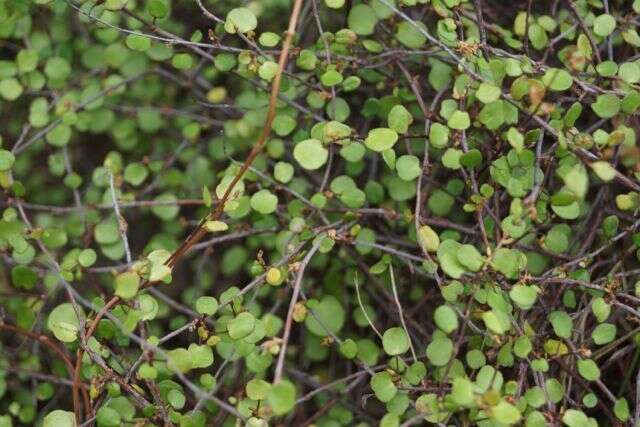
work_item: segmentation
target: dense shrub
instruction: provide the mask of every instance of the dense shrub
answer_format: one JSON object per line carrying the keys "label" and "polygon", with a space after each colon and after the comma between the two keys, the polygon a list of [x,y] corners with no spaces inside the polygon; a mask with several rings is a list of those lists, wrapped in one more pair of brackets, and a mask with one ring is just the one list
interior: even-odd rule
{"label": "dense shrub", "polygon": [[76,425],[291,426],[528,425],[637,425],[640,421],[640,150],[637,142],[640,74],[640,0],[501,1],[497,0],[265,0],[246,2],[225,0],[0,0],[0,426],[66,427]]}

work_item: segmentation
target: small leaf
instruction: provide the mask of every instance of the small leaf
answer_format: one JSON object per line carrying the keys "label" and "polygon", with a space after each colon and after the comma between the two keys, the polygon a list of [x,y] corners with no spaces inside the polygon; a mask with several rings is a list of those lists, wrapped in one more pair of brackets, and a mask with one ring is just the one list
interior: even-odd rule
{"label": "small leaf", "polygon": [[392,380],[391,375],[386,371],[382,371],[384,372],[379,372],[373,375],[370,382],[371,387],[377,398],[382,402],[389,402],[397,394],[397,389],[395,385]]}
{"label": "small leaf", "polygon": [[572,86],[573,82],[573,78],[566,70],[555,68],[549,68],[545,73],[542,78],[542,80],[546,87],[553,91],[563,91],[568,89]]}
{"label": "small leaf", "polygon": [[257,27],[257,19],[251,10],[245,7],[239,7],[231,10],[227,15],[224,25],[225,30],[229,33],[234,34],[238,32],[242,33],[246,33],[253,30]]}
{"label": "small leaf", "polygon": [[196,311],[200,314],[209,315],[213,315],[218,309],[218,304],[217,300],[213,297],[209,296],[202,296],[197,299],[195,305]]}
{"label": "small leaf", "polygon": [[365,140],[363,144],[373,151],[382,152],[391,148],[394,146],[398,139],[398,134],[394,130],[387,128],[377,128],[369,131],[368,135]]}
{"label": "small leaf", "polygon": [[[54,308],[49,315],[47,322],[47,326],[53,333],[58,340],[68,343],[76,341],[79,330],[80,321],[72,304],[70,303],[63,303]],[[80,312],[80,316],[84,316],[84,313]]]}
{"label": "small leaf", "polygon": [[590,381],[594,381],[600,378],[600,371],[595,361],[591,359],[584,359],[577,362],[578,371],[582,377]]}
{"label": "small leaf", "polygon": [[613,94],[603,94],[596,97],[596,102],[591,104],[592,109],[599,117],[604,118],[610,118],[614,116],[619,112],[621,105],[620,99]]}
{"label": "small leaf", "polygon": [[401,105],[395,105],[390,111],[388,115],[388,122],[389,128],[393,129],[398,133],[406,133],[409,127],[413,121],[413,117],[409,111],[405,107]]}
{"label": "small leaf", "polygon": [[609,182],[613,180],[616,176],[616,171],[614,167],[609,163],[605,161],[597,161],[590,164],[591,167],[600,179],[605,182]]}
{"label": "small leaf", "polygon": [[594,33],[602,37],[605,37],[611,34],[615,30],[616,26],[616,21],[614,17],[608,14],[602,14],[595,18],[593,25]]}
{"label": "small leaf", "polygon": [[491,418],[502,424],[507,425],[511,425],[515,424],[520,420],[522,416],[520,412],[517,407],[509,403],[502,399],[498,404],[492,407],[490,411]]}
{"label": "small leaf", "polygon": [[434,312],[434,320],[436,325],[443,331],[448,334],[452,332],[458,328],[459,324],[455,311],[450,307],[446,305],[440,305]]}
{"label": "small leaf", "polygon": [[589,425],[588,419],[586,415],[581,411],[572,409],[568,409],[564,414],[562,418],[562,422],[566,425],[570,427],[583,427]]}
{"label": "small leaf", "polygon": [[499,99],[501,95],[501,89],[490,83],[482,82],[476,92],[476,96],[482,103],[486,104],[490,103]]}
{"label": "small leaf", "polygon": [[137,293],[139,288],[140,282],[140,278],[138,274],[132,271],[128,271],[120,274],[116,276],[115,283],[115,294],[124,299],[130,299],[134,297]]}
{"label": "small leaf", "polygon": [[419,161],[418,157],[411,155],[403,155],[397,159],[395,166],[399,177],[403,180],[408,181],[412,181],[418,177],[419,177],[422,172],[422,168]]}
{"label": "small leaf", "polygon": [[429,225],[424,225],[419,228],[417,232],[417,236],[418,242],[422,249],[427,252],[435,252],[440,244],[440,240],[438,235]]}
{"label": "small leaf", "polygon": [[475,398],[473,388],[474,388],[473,384],[469,379],[462,377],[456,377],[453,381],[451,393],[451,397],[457,405],[462,406],[471,407],[474,403]]}
{"label": "small leaf", "polygon": [[616,335],[616,326],[613,324],[607,323],[603,323],[595,327],[591,335],[593,339],[595,344],[599,345],[603,345],[608,343],[614,340]]}
{"label": "small leaf", "polygon": [[248,381],[245,387],[246,393],[249,398],[253,400],[265,400],[268,396],[272,388],[271,384],[261,379],[253,379]]}
{"label": "small leaf", "polygon": [[548,318],[553,327],[554,331],[558,337],[565,338],[569,338],[571,335],[573,324],[571,317],[564,311],[554,311],[549,314]]}
{"label": "small leaf", "polygon": [[328,151],[318,139],[308,139],[298,143],[294,146],[293,155],[295,159],[304,169],[311,170],[316,170],[323,166],[328,161]]}
{"label": "small leaf", "polygon": [[403,328],[398,327],[394,327],[385,331],[383,338],[383,347],[385,351],[388,355],[393,356],[399,355],[405,353],[409,348],[409,338]]}
{"label": "small leaf", "polygon": [[211,221],[211,220],[205,222],[204,227],[207,231],[212,232],[226,231],[229,228],[227,224],[221,221]]}
{"label": "small leaf", "polygon": [[214,358],[213,353],[211,347],[204,345],[200,345],[193,343],[189,345],[188,350],[189,356],[191,360],[191,364],[193,369],[201,368],[205,368],[213,364]]}
{"label": "small leaf", "polygon": [[468,112],[458,111],[453,112],[449,118],[447,124],[449,128],[459,130],[464,130],[470,127],[470,120]]}
{"label": "small leaf", "polygon": [[290,382],[286,380],[283,380],[272,387],[270,392],[267,397],[267,401],[271,407],[271,408],[276,417],[287,413],[295,406],[296,392],[295,386]]}
{"label": "small leaf", "polygon": [[[74,413],[72,412],[61,410],[54,410],[45,416],[43,422],[42,427],[76,427],[76,421]],[[12,424],[8,424],[9,427]]]}
{"label": "small leaf", "polygon": [[431,363],[435,366],[445,366],[449,361],[453,353],[453,344],[451,340],[447,338],[439,337],[431,342],[427,347],[426,353],[427,357]]}
{"label": "small leaf", "polygon": [[233,319],[229,321],[227,325],[228,331],[230,337],[235,340],[239,340],[248,336],[252,333],[255,327],[255,317],[251,313],[247,312],[242,312]]}
{"label": "small leaf", "polygon": [[15,156],[9,151],[2,149],[0,149],[0,171],[6,171],[10,170],[13,165],[15,161]]}
{"label": "small leaf", "polygon": [[263,189],[252,195],[250,200],[250,204],[252,209],[265,215],[270,214],[276,211],[278,203],[278,197],[270,192],[269,190]]}

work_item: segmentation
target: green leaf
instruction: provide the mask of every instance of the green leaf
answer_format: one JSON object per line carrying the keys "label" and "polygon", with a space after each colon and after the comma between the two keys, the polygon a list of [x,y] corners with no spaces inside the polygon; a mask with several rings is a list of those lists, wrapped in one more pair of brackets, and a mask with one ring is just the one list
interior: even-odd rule
{"label": "green leaf", "polygon": [[630,84],[634,84],[640,82],[640,66],[635,62],[626,62],[628,63],[621,64],[618,70],[618,76],[625,82]]}
{"label": "green leaf", "polygon": [[596,345],[603,345],[608,343],[614,340],[616,335],[616,327],[614,324],[606,323],[601,323],[594,329],[591,335]]}
{"label": "green leaf", "polygon": [[340,344],[340,352],[344,357],[348,359],[352,359],[356,357],[358,349],[356,342],[352,339],[347,339]]}
{"label": "green leaf", "polygon": [[569,409],[565,411],[565,412],[562,418],[562,422],[566,425],[570,427],[583,427],[589,424],[587,416],[580,410]]}
{"label": "green leaf", "polygon": [[409,111],[405,107],[401,105],[395,105],[390,111],[388,115],[388,123],[389,127],[399,133],[403,134],[407,132],[409,127],[413,121],[413,117]]}
{"label": "green leaf", "polygon": [[23,92],[24,88],[17,79],[13,78],[9,78],[0,80],[0,96],[6,100],[11,101],[18,99]]}
{"label": "green leaf", "polygon": [[451,394],[452,399],[457,405],[461,406],[472,407],[474,403],[475,399],[473,388],[473,383],[468,379],[464,377],[457,377],[453,379]]}
{"label": "green leaf", "polygon": [[406,181],[412,181],[419,177],[422,172],[422,168],[419,160],[416,156],[410,155],[403,155],[398,158],[395,165],[397,171],[400,178]]}
{"label": "green leaf", "polygon": [[414,23],[403,21],[398,24],[395,37],[401,44],[410,49],[419,49],[426,43],[427,39],[425,35],[415,27],[419,27],[423,30],[426,28],[424,24],[420,22]]}
{"label": "green leaf", "polygon": [[453,344],[451,340],[447,338],[442,337],[438,337],[433,340],[427,347],[426,352],[427,357],[431,363],[435,366],[445,366],[449,361],[453,353]]}
{"label": "green leaf", "polygon": [[281,38],[278,34],[271,32],[265,32],[259,35],[259,43],[264,46],[267,47],[275,47],[279,42]]}
{"label": "green leaf", "polygon": [[112,408],[107,406],[103,406],[96,412],[96,422],[99,427],[117,427],[121,425],[121,417],[119,412]]}
{"label": "green leaf", "polygon": [[524,310],[528,310],[532,308],[536,301],[539,290],[538,286],[529,286],[521,284],[515,284],[508,293],[511,299],[520,309]]}
{"label": "green leaf", "polygon": [[191,55],[187,53],[181,53],[175,54],[172,58],[172,64],[176,69],[181,70],[187,70],[193,68],[193,59]]}
{"label": "green leaf", "polygon": [[229,228],[227,224],[221,221],[214,221],[208,220],[210,221],[206,221],[203,225],[203,228],[210,232],[216,232],[225,231]]}
{"label": "green leaf", "polygon": [[167,395],[167,399],[169,403],[173,409],[179,410],[183,408],[186,402],[186,396],[179,390],[175,389],[171,389]]}
{"label": "green leaf", "polygon": [[616,176],[616,171],[614,167],[609,163],[605,161],[597,161],[590,164],[591,167],[600,179],[605,182],[609,182],[613,180]]}
{"label": "green leaf", "polygon": [[287,162],[278,162],[274,167],[274,178],[278,181],[285,184],[289,182],[293,178],[294,172],[294,166]]}
{"label": "green leaf", "polygon": [[345,1],[346,0],[325,0],[325,3],[327,7],[334,9],[339,9],[344,5]]}
{"label": "green leaf", "polygon": [[323,85],[329,87],[335,86],[339,84],[344,80],[342,74],[334,69],[329,69],[324,73],[320,76],[320,80]]}
{"label": "green leaf", "polygon": [[526,358],[533,349],[533,346],[530,339],[526,336],[519,336],[514,343],[513,350],[515,355],[520,358]]}
{"label": "green leaf", "polygon": [[617,418],[625,423],[629,419],[630,413],[628,403],[625,398],[617,399],[614,405],[614,413]]}
{"label": "green leaf", "polygon": [[278,197],[270,192],[269,190],[263,189],[253,194],[250,200],[251,208],[256,211],[260,213],[265,215],[270,214],[276,211],[278,204]]}
{"label": "green leaf", "polygon": [[430,128],[429,133],[429,141],[431,145],[437,148],[444,148],[448,145],[449,141],[450,132],[449,128],[439,123],[433,123]]}
{"label": "green leaf", "polygon": [[134,186],[139,186],[147,178],[148,174],[148,170],[143,164],[139,163],[131,163],[125,168],[124,173],[124,181]]}
{"label": "green leaf", "polygon": [[374,29],[378,21],[378,19],[373,9],[369,6],[365,4],[357,4],[350,9],[347,21],[348,28],[355,32],[356,34],[366,36],[374,33]]}
{"label": "green leaf", "polygon": [[304,169],[311,170],[316,170],[323,166],[328,161],[328,151],[318,139],[308,139],[298,143],[294,146],[293,155],[295,159]]}
{"label": "green leaf", "polygon": [[2,149],[0,149],[0,171],[7,171],[11,169],[15,161],[15,156],[9,151]]}
{"label": "green leaf", "polygon": [[584,359],[577,362],[578,371],[582,377],[589,381],[594,381],[600,378],[600,370],[596,362],[591,359]]}
{"label": "green leaf", "polygon": [[437,252],[438,260],[443,271],[449,276],[455,279],[460,278],[465,271],[465,267],[459,262],[457,255],[461,245],[453,240],[445,240],[439,244]]}
{"label": "green leaf", "polygon": [[189,351],[183,348],[177,348],[167,352],[168,361],[167,365],[171,370],[180,372],[185,373],[192,369],[191,357]]}
{"label": "green leaf", "polygon": [[615,30],[616,26],[616,21],[614,17],[608,14],[602,14],[595,18],[593,25],[593,29],[594,33],[602,37],[609,36]]}
{"label": "green leaf", "polygon": [[38,62],[38,51],[34,49],[21,49],[16,56],[16,63],[18,70],[22,73],[26,73],[35,70],[37,66]]}
{"label": "green leaf", "polygon": [[76,427],[76,422],[74,413],[72,412],[61,410],[54,410],[45,416],[43,422],[42,427]]}
{"label": "green leaf", "polygon": [[198,345],[194,343],[189,345],[188,350],[191,363],[193,369],[201,368],[205,368],[213,364],[214,358],[213,353],[211,347],[204,345]]}
{"label": "green leaf", "polygon": [[59,57],[52,57],[48,59],[44,69],[45,74],[51,79],[58,80],[64,80],[70,75],[71,71],[71,67],[68,62],[68,61],[63,58]]}
{"label": "green leaf", "polygon": [[418,243],[425,252],[436,252],[440,244],[440,240],[438,235],[431,227],[427,225],[423,225],[418,229],[417,234]]}
{"label": "green leaf", "polygon": [[459,130],[464,130],[470,127],[470,118],[467,112],[457,110],[452,113],[448,120],[447,124],[449,128]]}
{"label": "green leaf", "polygon": [[482,318],[485,325],[490,331],[496,334],[501,335],[505,333],[509,329],[509,325],[508,320],[505,321],[504,317],[499,311],[491,310],[492,311],[487,311],[482,314]]}
{"label": "green leaf", "polygon": [[465,245],[460,245],[458,249],[456,254],[458,262],[467,269],[474,272],[478,272],[484,263],[483,257],[475,247],[466,243]]}
{"label": "green leaf", "polygon": [[474,168],[481,165],[483,159],[480,150],[476,149],[471,149],[465,153],[461,155],[459,161],[462,166],[469,168]]}
{"label": "green leaf", "polygon": [[[54,308],[49,315],[47,322],[48,329],[53,332],[54,336],[59,340],[67,343],[74,342],[77,338],[80,325],[80,320],[72,304],[70,303],[63,303]],[[80,311],[79,315],[84,318],[84,313]]]}
{"label": "green leaf", "polygon": [[316,336],[324,337],[332,333],[335,334],[341,330],[345,320],[345,312],[340,302],[334,296],[328,295],[322,298],[318,304],[308,307],[313,311],[313,315],[306,316],[305,324],[308,330]]}
{"label": "green leaf", "polygon": [[450,307],[446,305],[440,305],[434,312],[434,321],[437,327],[444,331],[445,333],[449,334],[458,328],[459,324],[455,311]]}
{"label": "green leaf", "polygon": [[168,8],[164,1],[160,0],[151,0],[148,4],[147,9],[148,7],[149,14],[155,18],[161,19],[167,16],[168,12]]}
{"label": "green leaf", "polygon": [[271,392],[268,394],[267,401],[275,415],[279,416],[287,413],[295,406],[296,392],[295,386],[290,382],[286,380],[283,380],[276,384],[271,388]]}
{"label": "green leaf", "polygon": [[494,253],[491,260],[491,264],[493,268],[508,278],[513,279],[517,278],[519,271],[524,268],[523,261],[526,263],[526,258],[519,251],[506,248],[498,248]]}
{"label": "green leaf", "polygon": [[571,335],[573,324],[571,317],[564,311],[554,311],[549,314],[548,318],[553,327],[554,331],[558,337],[565,338],[569,338]]}
{"label": "green leaf", "polygon": [[257,26],[257,19],[251,10],[245,7],[239,7],[231,10],[227,15],[224,25],[224,29],[229,33],[235,34],[236,32],[245,33],[255,30]]}
{"label": "green leaf", "polygon": [[27,266],[19,265],[12,268],[11,273],[11,277],[13,284],[17,287],[29,290],[32,289],[38,280],[38,274]]}
{"label": "green leaf", "polygon": [[387,371],[382,371],[384,372],[379,372],[373,375],[370,381],[371,387],[377,398],[382,402],[387,402],[391,401],[397,392],[397,388],[393,382],[391,376]]}
{"label": "green leaf", "polygon": [[265,400],[269,395],[271,391],[272,387],[270,383],[261,379],[253,379],[248,381],[245,387],[246,393],[249,398],[253,400]]}
{"label": "green leaf", "polygon": [[139,288],[140,282],[140,278],[137,273],[132,271],[128,271],[120,274],[115,278],[115,294],[120,297],[124,299],[130,299],[134,297],[137,293]]}
{"label": "green leaf", "polygon": [[462,166],[460,162],[463,154],[462,150],[450,148],[448,148],[442,156],[441,161],[444,166],[449,169],[456,170],[460,169]]}
{"label": "green leaf", "polygon": [[196,299],[195,307],[196,311],[200,314],[209,315],[213,315],[218,309],[218,303],[215,297],[208,296],[203,296]]}
{"label": "green leaf", "polygon": [[369,131],[364,143],[367,147],[373,151],[380,152],[390,149],[394,146],[398,139],[398,134],[394,130],[387,128],[376,128]]}
{"label": "green leaf", "polygon": [[545,73],[542,78],[544,85],[548,88],[553,91],[563,91],[568,89],[572,86],[573,82],[573,78],[566,70],[555,68],[549,68]]}
{"label": "green leaf", "polygon": [[383,336],[383,347],[385,351],[388,355],[393,356],[399,355],[405,353],[409,348],[409,338],[404,329],[398,327],[394,327],[386,330]]}
{"label": "green leaf", "polygon": [[601,297],[597,297],[592,300],[591,307],[592,311],[598,322],[604,322],[609,316],[611,312],[611,306],[605,302],[605,300]]}
{"label": "green leaf", "polygon": [[130,34],[126,37],[125,44],[132,50],[136,51],[143,52],[147,50],[151,47],[151,42],[150,38],[144,35],[133,33],[135,34]]}
{"label": "green leaf", "polygon": [[492,407],[490,411],[491,418],[500,423],[504,425],[512,425],[517,423],[522,417],[520,412],[517,407],[509,403],[502,399],[498,404]]}
{"label": "green leaf", "polygon": [[255,317],[251,313],[247,312],[242,312],[233,319],[228,322],[227,327],[229,336],[234,340],[239,340],[244,338],[250,335],[254,330],[256,322]]}
{"label": "green leaf", "polygon": [[499,99],[501,95],[501,91],[500,88],[490,83],[483,82],[479,86],[476,92],[476,96],[481,102],[485,104],[490,103]]}
{"label": "green leaf", "polygon": [[592,109],[599,117],[604,118],[610,118],[616,115],[619,111],[621,106],[620,99],[616,95],[610,94],[599,95],[596,99],[596,102],[591,104]]}

